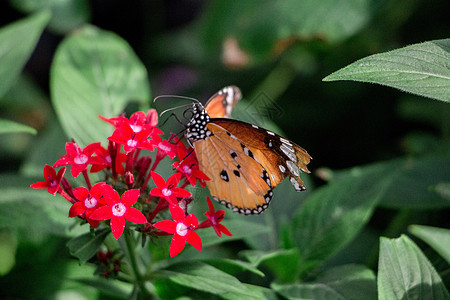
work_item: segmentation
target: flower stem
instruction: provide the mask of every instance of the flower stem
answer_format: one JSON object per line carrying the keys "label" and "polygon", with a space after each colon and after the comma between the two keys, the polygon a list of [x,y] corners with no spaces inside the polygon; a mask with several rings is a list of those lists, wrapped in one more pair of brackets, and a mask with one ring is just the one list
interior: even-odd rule
{"label": "flower stem", "polygon": [[88,189],[90,190],[92,186],[90,180],[89,175],[88,177],[87,169],[86,169],[82,171],[82,173],[86,182],[87,186]]}
{"label": "flower stem", "polygon": [[146,288],[141,274],[138,268],[138,266],[135,253],[135,241],[132,233],[126,233],[128,234],[124,234],[128,257],[130,265],[134,274],[135,280],[134,284],[138,287],[146,299],[153,299],[154,295]]}

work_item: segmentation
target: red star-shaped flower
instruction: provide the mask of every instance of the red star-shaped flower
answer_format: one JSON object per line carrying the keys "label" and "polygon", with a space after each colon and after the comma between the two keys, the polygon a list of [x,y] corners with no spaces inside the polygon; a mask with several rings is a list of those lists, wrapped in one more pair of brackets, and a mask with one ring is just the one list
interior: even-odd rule
{"label": "red star-shaped flower", "polygon": [[175,205],[170,205],[169,209],[173,219],[173,221],[167,220],[157,222],[153,226],[156,228],[168,233],[173,234],[170,249],[170,256],[173,257],[177,255],[182,251],[187,241],[190,244],[196,249],[200,251],[202,250],[202,242],[199,235],[194,231],[198,225],[198,221],[195,215],[191,214],[185,216],[184,212],[179,206]]}
{"label": "red star-shaped flower", "polygon": [[[139,132],[145,129],[150,129],[156,126],[158,121],[156,110],[150,109],[147,116],[143,111],[139,111],[132,114],[129,119],[123,116],[108,118],[98,115],[100,119],[112,125],[117,128],[127,124],[131,126],[134,132]],[[156,119],[154,118],[156,113]]]}
{"label": "red star-shaped flower", "polygon": [[81,172],[87,169],[88,165],[94,165],[96,164],[101,165],[105,164],[104,160],[96,156],[92,156],[93,154],[101,145],[100,143],[94,143],[90,144],[83,149],[82,149],[75,143],[66,143],[65,148],[67,153],[60,158],[53,166],[55,168],[64,165],[71,165],[71,173],[74,178],[78,176]]}
{"label": "red star-shaped flower", "polygon": [[195,153],[192,148],[186,148],[182,142],[178,142],[177,147],[177,154],[180,161],[178,162],[173,162],[172,166],[185,175],[191,185],[194,186],[196,185],[198,179],[202,187],[206,186],[205,180],[210,180],[208,176],[201,171],[198,166],[198,162]]}
{"label": "red star-shaped flower", "polygon": [[55,169],[49,165],[46,164],[44,168],[44,175],[45,181],[40,181],[30,185],[31,188],[38,189],[48,189],[49,194],[55,195],[58,191],[60,188],[60,184],[64,174],[66,170],[66,166],[62,168],[56,173]]}
{"label": "red star-shaped flower", "polygon": [[106,204],[105,199],[105,194],[111,192],[108,185],[102,182],[95,184],[90,191],[84,187],[78,187],[72,190],[75,197],[78,201],[73,204],[69,211],[69,217],[81,216],[82,217],[84,216],[90,225],[95,228],[98,226],[99,222],[98,220],[93,220],[89,217],[95,210],[102,206]]}
{"label": "red star-shaped flower", "polygon": [[112,136],[108,137],[108,140],[115,142],[124,146],[124,150],[127,154],[132,151],[136,149],[144,149],[152,151],[154,146],[148,138],[154,129],[144,129],[141,127],[139,127],[139,131],[134,131],[132,127],[128,124],[124,124],[118,127],[113,133]]}
{"label": "red star-shaped flower", "polygon": [[156,196],[164,198],[172,204],[175,205],[177,204],[177,197],[183,198],[188,197],[192,195],[189,191],[181,188],[176,188],[181,178],[181,173],[176,173],[168,178],[167,183],[160,175],[155,172],[151,171],[151,176],[157,187],[152,189],[150,192],[150,195]]}
{"label": "red star-shaped flower", "polygon": [[176,145],[173,144],[166,140],[163,140],[159,139],[159,142],[156,138],[154,144],[156,148],[162,151],[172,159],[176,156]]}
{"label": "red star-shaped flower", "polygon": [[[95,151],[96,155],[103,160],[105,164],[103,165],[92,165],[90,172],[95,173],[100,171],[106,168],[111,168],[112,166],[112,159],[110,154],[110,150],[109,148],[107,149],[101,146]],[[117,174],[124,174],[125,171],[124,164],[126,161],[126,154],[125,154],[121,152],[117,152],[115,167]]]}
{"label": "red star-shaped flower", "polygon": [[130,206],[135,204],[138,199],[140,194],[139,189],[133,189],[126,191],[120,198],[118,193],[110,185],[106,185],[102,188],[107,190],[108,197],[105,197],[106,205],[99,208],[93,212],[90,216],[91,219],[101,221],[111,219],[110,225],[114,237],[117,239],[122,235],[125,227],[125,220],[139,224],[143,224],[147,222],[146,217],[137,209]]}
{"label": "red star-shaped flower", "polygon": [[209,209],[205,214],[207,216],[208,220],[203,221],[198,227],[198,228],[202,228],[213,227],[219,237],[221,237],[221,233],[223,233],[228,236],[232,236],[231,232],[223,225],[219,223],[224,219],[225,212],[226,211],[222,210],[215,211],[213,204],[208,196],[207,197],[207,201]]}

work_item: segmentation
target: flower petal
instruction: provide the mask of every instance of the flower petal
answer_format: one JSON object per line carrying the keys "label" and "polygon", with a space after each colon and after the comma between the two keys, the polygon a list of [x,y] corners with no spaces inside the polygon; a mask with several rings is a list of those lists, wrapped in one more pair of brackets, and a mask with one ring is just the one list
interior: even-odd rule
{"label": "flower petal", "polygon": [[91,188],[90,193],[92,196],[98,198],[96,199],[102,198],[105,187],[103,187],[107,184],[104,182],[98,182]]}
{"label": "flower petal", "polygon": [[202,242],[200,237],[197,233],[193,231],[189,231],[189,232],[186,236],[186,241],[190,244],[196,249],[200,251],[202,251]]}
{"label": "flower petal", "polygon": [[74,178],[78,177],[80,173],[86,169],[87,169],[87,165],[85,164],[80,165],[78,164],[72,164],[71,169],[71,174]]}
{"label": "flower petal", "polygon": [[163,197],[165,196],[162,193],[160,188],[153,188],[150,192],[149,194],[154,196]]}
{"label": "flower petal", "polygon": [[[209,208],[209,212],[213,214],[214,214],[215,210],[214,206],[211,200],[210,199],[208,195],[206,198],[207,199],[207,203]],[[208,217],[209,219],[209,216]]]}
{"label": "flower petal", "polygon": [[65,173],[66,169],[66,167],[61,168],[58,172],[57,177],[58,182],[59,180],[60,182]]}
{"label": "flower petal", "polygon": [[169,208],[171,215],[174,221],[177,222],[184,221],[185,219],[185,215],[183,209],[182,209],[177,205],[170,205]]}
{"label": "flower petal", "polygon": [[119,239],[123,232],[125,227],[125,219],[122,217],[113,217],[112,216],[110,226],[111,224],[111,230],[113,234],[113,236],[117,239],[115,240]]}
{"label": "flower petal", "polygon": [[127,208],[125,215],[124,213],[124,218],[129,221],[135,223],[139,224],[143,224],[147,222],[147,221],[146,217],[142,214],[142,212],[135,208],[131,207]]}
{"label": "flower petal", "polygon": [[170,256],[173,257],[179,254],[183,249],[185,245],[185,240],[180,236],[176,234],[174,234],[172,238],[170,249]]}
{"label": "flower petal", "polygon": [[178,172],[174,174],[168,178],[167,182],[167,186],[173,185],[174,186],[178,185],[179,181],[180,181],[181,177],[182,174]]}
{"label": "flower petal", "polygon": [[132,189],[123,193],[123,194],[121,197],[121,202],[125,204],[128,208],[129,207],[135,204],[137,201],[139,197],[140,193],[139,189]]}
{"label": "flower petal", "polygon": [[165,187],[166,187],[166,185],[165,181],[162,176],[157,173],[153,171],[151,171],[151,176],[157,187],[161,189]]}
{"label": "flower petal", "polygon": [[[171,189],[171,190],[175,196],[176,195],[178,197],[184,198],[182,197],[189,197],[193,195],[188,191],[182,188],[175,188]],[[182,173],[177,173],[180,174]]]}
{"label": "flower petal", "polygon": [[78,187],[73,189],[73,193],[76,199],[80,200],[78,201],[83,201],[87,198],[89,194],[89,190],[87,188],[83,187]]}
{"label": "flower petal", "polygon": [[44,177],[46,180],[49,179],[56,179],[57,176],[56,173],[55,169],[50,166],[51,165],[46,164],[44,167]]}
{"label": "flower petal", "polygon": [[74,217],[79,215],[85,212],[86,209],[83,202],[75,202],[71,207],[69,211],[69,217]]}
{"label": "flower petal", "polygon": [[91,219],[96,220],[100,220],[100,221],[109,219],[113,217],[112,211],[110,206],[102,206],[94,211],[90,216]]}
{"label": "flower petal", "polygon": [[223,233],[228,236],[232,236],[231,232],[224,226],[224,225],[220,224],[217,226],[219,230]]}
{"label": "flower petal", "polygon": [[199,224],[198,220],[196,216],[192,214],[188,214],[190,215],[186,216],[185,221],[184,221],[186,225],[196,228],[197,228],[198,224]]}
{"label": "flower petal", "polygon": [[164,221],[160,221],[152,225],[154,227],[168,233],[173,234],[176,232],[176,222],[169,220],[162,220]]}
{"label": "flower petal", "polygon": [[48,189],[49,187],[48,182],[46,181],[40,181],[35,183],[34,183],[30,185],[31,188],[36,189]]}
{"label": "flower petal", "polygon": [[88,155],[86,156],[91,156],[100,146],[101,148],[101,143],[99,142],[95,142],[97,143],[92,143],[86,146],[83,150],[83,154]]}

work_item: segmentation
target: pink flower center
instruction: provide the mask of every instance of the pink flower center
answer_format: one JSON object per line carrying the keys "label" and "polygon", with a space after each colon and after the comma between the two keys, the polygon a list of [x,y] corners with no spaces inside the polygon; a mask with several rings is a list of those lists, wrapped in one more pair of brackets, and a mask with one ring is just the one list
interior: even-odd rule
{"label": "pink flower center", "polygon": [[171,150],[172,149],[168,146],[167,146],[161,142],[158,144],[158,146],[162,151],[166,152],[170,152]]}
{"label": "pink flower center", "polygon": [[176,228],[176,233],[181,236],[183,237],[187,235],[188,231],[188,227],[184,224],[182,222],[178,222],[180,223],[177,223]]}
{"label": "pink flower center", "polygon": [[81,165],[86,163],[88,160],[88,156],[84,154],[80,154],[74,158],[74,163],[77,164]]}
{"label": "pink flower center", "polygon": [[131,139],[127,141],[127,146],[132,147],[136,147],[137,143],[137,141],[133,139]]}
{"label": "pink flower center", "polygon": [[172,195],[172,191],[169,189],[165,188],[163,189],[162,190],[162,194],[167,197]]}
{"label": "pink flower center", "polygon": [[189,166],[185,165],[184,164],[182,168],[184,173],[190,175],[192,174],[192,170]]}
{"label": "pink flower center", "polygon": [[85,199],[84,203],[86,208],[89,209],[93,208],[97,205],[98,201],[95,197],[89,196]]}
{"label": "pink flower center", "polygon": [[117,203],[112,206],[112,214],[117,217],[121,217],[125,214],[126,210],[126,206],[122,203]]}
{"label": "pink flower center", "polygon": [[105,158],[106,162],[109,164],[113,163],[112,162],[111,156],[110,155],[106,155]]}
{"label": "pink flower center", "polygon": [[49,179],[49,185],[50,187],[54,187],[58,185],[59,184],[58,180],[51,178],[53,179]]}
{"label": "pink flower center", "polygon": [[134,133],[138,133],[138,132],[142,131],[142,126],[140,125],[134,124],[130,124],[130,126]]}

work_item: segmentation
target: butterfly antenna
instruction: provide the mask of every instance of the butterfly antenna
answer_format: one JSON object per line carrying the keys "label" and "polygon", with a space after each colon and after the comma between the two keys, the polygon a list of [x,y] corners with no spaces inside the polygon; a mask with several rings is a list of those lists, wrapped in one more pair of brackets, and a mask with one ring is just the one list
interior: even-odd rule
{"label": "butterfly antenna", "polygon": [[186,123],[185,125],[181,120],[179,120],[178,116],[174,113],[173,113],[160,125],[158,126],[163,127],[171,117],[174,117],[180,125],[181,125],[185,128],[181,131],[184,131],[186,127]]}
{"label": "butterfly antenna", "polygon": [[[173,95],[162,95],[155,97],[153,101],[154,103],[158,100],[164,98],[175,98],[189,100],[199,103],[201,103],[198,99],[190,97],[185,96]],[[190,105],[192,104],[190,103],[188,104],[186,104],[178,106],[174,108],[168,109],[169,110],[174,109],[185,106]],[[166,109],[165,111],[161,113],[161,115],[167,111]]]}

